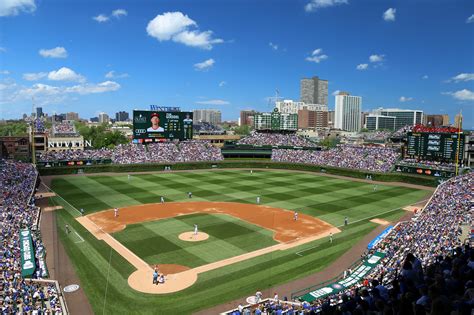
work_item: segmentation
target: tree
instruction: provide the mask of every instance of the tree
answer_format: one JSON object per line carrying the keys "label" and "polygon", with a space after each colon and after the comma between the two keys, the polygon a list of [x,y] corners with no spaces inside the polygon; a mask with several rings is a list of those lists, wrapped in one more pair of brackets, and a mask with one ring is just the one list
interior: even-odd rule
{"label": "tree", "polygon": [[234,132],[238,135],[249,135],[251,130],[251,127],[248,125],[241,125],[243,126],[236,127],[234,128]]}
{"label": "tree", "polygon": [[27,135],[28,131],[28,125],[26,122],[20,121],[16,121],[14,122],[9,122],[3,125],[0,125],[0,136],[23,136]]}

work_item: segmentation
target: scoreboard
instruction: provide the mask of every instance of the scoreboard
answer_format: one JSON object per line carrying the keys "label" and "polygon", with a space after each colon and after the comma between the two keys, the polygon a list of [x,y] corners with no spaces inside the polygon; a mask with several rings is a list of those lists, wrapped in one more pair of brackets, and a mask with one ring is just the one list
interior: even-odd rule
{"label": "scoreboard", "polygon": [[419,132],[409,132],[407,136],[407,155],[411,157],[417,157],[429,160],[444,160],[455,161],[458,145],[458,140],[460,145],[459,154],[459,159],[462,160],[464,152],[465,135],[463,134],[458,135],[457,133],[441,133]]}
{"label": "scoreboard", "polygon": [[138,142],[152,142],[177,139],[182,140],[192,139],[193,135],[193,112],[170,112],[156,111],[134,110],[133,113],[133,138],[138,140]]}

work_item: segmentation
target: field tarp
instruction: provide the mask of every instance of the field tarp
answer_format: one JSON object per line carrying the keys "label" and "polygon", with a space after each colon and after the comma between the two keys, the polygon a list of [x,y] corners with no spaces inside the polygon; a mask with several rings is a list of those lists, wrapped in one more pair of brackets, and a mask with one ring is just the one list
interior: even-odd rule
{"label": "field tarp", "polygon": [[26,230],[21,230],[20,235],[21,262],[22,269],[21,273],[22,277],[30,277],[34,274],[36,264],[35,263],[35,258],[33,246],[32,241],[31,233],[29,229],[24,229]]}

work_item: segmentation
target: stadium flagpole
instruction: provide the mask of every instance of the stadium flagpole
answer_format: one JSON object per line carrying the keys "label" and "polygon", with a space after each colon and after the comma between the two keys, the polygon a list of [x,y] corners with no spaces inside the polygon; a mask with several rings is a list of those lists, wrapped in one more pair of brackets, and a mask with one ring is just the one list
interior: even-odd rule
{"label": "stadium flagpole", "polygon": [[456,157],[455,172],[455,176],[458,176],[459,168],[459,161],[460,143],[461,134],[462,120],[462,112],[461,110],[459,114],[458,127],[458,135],[457,144]]}

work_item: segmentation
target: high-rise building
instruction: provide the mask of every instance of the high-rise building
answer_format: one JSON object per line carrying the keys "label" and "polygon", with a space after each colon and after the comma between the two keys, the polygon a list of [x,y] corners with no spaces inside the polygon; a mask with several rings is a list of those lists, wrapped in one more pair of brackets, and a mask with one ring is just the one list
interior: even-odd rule
{"label": "high-rise building", "polygon": [[66,113],[66,120],[70,120],[77,121],[79,120],[79,114],[75,112],[70,112]]}
{"label": "high-rise building", "polygon": [[358,96],[352,96],[345,92],[340,92],[335,98],[335,115],[334,128],[340,129],[353,132],[357,132],[361,130],[361,118],[362,98]]}
{"label": "high-rise building", "polygon": [[36,118],[40,118],[43,117],[43,112],[42,107],[36,107]]}
{"label": "high-rise building", "polygon": [[115,114],[116,120],[117,121],[127,121],[129,118],[129,113],[124,111],[120,111]]}
{"label": "high-rise building", "polygon": [[412,126],[418,124],[422,124],[423,120],[423,111],[419,110],[401,109],[394,108],[388,109],[379,108],[372,113],[376,115],[391,116],[396,117],[395,126],[396,130],[400,129],[405,126]]}
{"label": "high-rise building", "polygon": [[[454,120],[454,127],[458,128],[460,126],[460,122],[462,122],[462,115],[460,114],[456,114]],[[461,127],[462,129],[462,125],[461,123]]]}
{"label": "high-rise building", "polygon": [[369,114],[366,118],[366,128],[371,131],[380,130],[388,130],[395,131],[395,125],[396,117],[392,116],[388,116],[376,115]]}
{"label": "high-rise building", "polygon": [[241,111],[240,112],[240,126],[246,125],[253,126],[254,122],[254,117],[256,113],[254,110],[243,110]]}
{"label": "high-rise building", "polygon": [[328,127],[330,128],[334,128],[335,112],[336,111],[328,111]]}
{"label": "high-rise building", "polygon": [[310,111],[326,111],[328,110],[327,105],[319,104],[307,104],[303,102],[296,102],[292,100],[285,100],[281,101],[277,101],[275,104],[276,109],[277,108],[280,113],[290,114],[294,114],[298,113],[299,110],[306,109]]}
{"label": "high-rise building", "polygon": [[315,104],[328,105],[328,81],[320,79],[316,76],[310,78],[305,78],[301,79],[300,84],[300,101],[309,104]]}
{"label": "high-rise building", "polygon": [[298,129],[322,129],[328,127],[328,111],[317,111],[309,110],[305,108],[298,110]]}
{"label": "high-rise building", "polygon": [[362,112],[361,115],[361,128],[367,128],[366,125],[366,120],[369,114],[369,112]]}
{"label": "high-rise building", "polygon": [[109,123],[110,119],[108,115],[109,114],[103,113],[99,113],[99,116],[98,117],[99,123]]}
{"label": "high-rise building", "polygon": [[206,122],[215,125],[217,125],[221,123],[221,112],[220,110],[210,109],[199,109],[193,111],[193,117],[194,121],[201,122]]}

